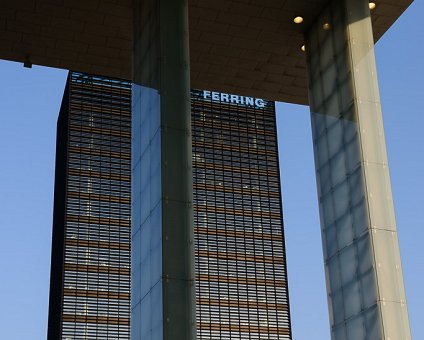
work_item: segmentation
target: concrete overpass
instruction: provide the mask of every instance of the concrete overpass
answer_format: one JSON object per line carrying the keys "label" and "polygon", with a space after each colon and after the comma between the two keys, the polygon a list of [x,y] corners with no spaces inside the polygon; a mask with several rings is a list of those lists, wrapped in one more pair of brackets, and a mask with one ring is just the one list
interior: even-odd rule
{"label": "concrete overpass", "polygon": [[[304,43],[304,34],[328,0],[269,0],[259,1],[189,0],[190,78],[192,87],[265,98],[272,100],[302,104],[308,104],[306,57],[300,48]],[[132,79],[132,53],[133,5],[131,0],[0,0],[0,58],[20,62],[28,61],[34,64],[127,79]],[[380,0],[372,14],[373,30],[375,42],[383,35],[410,4],[413,0]],[[293,18],[299,15],[305,18],[301,25],[293,24]]]}

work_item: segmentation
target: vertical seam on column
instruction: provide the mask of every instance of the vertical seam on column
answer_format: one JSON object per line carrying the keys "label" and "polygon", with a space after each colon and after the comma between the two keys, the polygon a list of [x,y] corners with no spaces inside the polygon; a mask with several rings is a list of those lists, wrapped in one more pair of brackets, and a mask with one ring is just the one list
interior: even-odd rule
{"label": "vertical seam on column", "polygon": [[359,98],[357,97],[355,73],[356,73],[354,62],[354,57],[350,46],[352,45],[351,40],[350,24],[349,15],[348,0],[344,0],[344,7],[346,18],[346,29],[349,55],[351,68],[351,77],[353,85],[354,98],[353,103],[356,116],[358,123],[358,134],[361,156],[362,171],[367,211],[369,224],[368,229],[370,240],[372,247],[372,254],[374,269],[374,275],[376,282],[377,295],[376,298],[376,305],[378,309],[380,317],[380,323],[383,339],[385,338],[385,330],[383,322],[383,315],[381,306],[379,277],[377,271],[377,263],[375,253],[375,249],[373,232],[370,208],[369,193],[367,182],[367,177],[365,169],[366,165],[365,163],[362,139],[362,134],[361,130],[362,128],[358,105],[359,105]]}

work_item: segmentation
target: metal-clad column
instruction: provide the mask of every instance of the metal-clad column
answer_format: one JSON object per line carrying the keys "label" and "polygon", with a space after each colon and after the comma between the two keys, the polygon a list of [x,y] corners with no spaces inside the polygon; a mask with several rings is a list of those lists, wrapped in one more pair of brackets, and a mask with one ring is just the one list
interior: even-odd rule
{"label": "metal-clad column", "polygon": [[318,190],[332,339],[336,340],[385,339],[411,340],[403,281],[385,142],[374,52],[374,45],[368,0],[332,0],[305,35],[308,59],[310,102]]}
{"label": "metal-clad column", "polygon": [[134,84],[133,88],[132,155],[132,293],[131,336],[132,340],[195,339],[194,243],[193,239],[191,113],[190,108],[190,82],[188,36],[188,0],[136,0],[134,11],[134,41],[133,68]]}

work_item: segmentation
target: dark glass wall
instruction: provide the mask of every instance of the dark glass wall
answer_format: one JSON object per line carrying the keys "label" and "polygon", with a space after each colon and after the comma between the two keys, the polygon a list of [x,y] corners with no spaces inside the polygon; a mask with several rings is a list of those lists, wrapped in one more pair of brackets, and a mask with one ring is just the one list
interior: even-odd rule
{"label": "dark glass wall", "polygon": [[[291,339],[281,202],[275,114],[274,103],[247,98],[194,90],[192,96],[193,181],[196,261],[197,339]],[[130,307],[130,171],[131,89],[129,83],[71,72],[58,123],[57,165],[51,289],[49,324],[49,339],[129,339]],[[138,258],[142,252],[152,252],[157,228],[160,223],[149,220],[151,233],[134,232],[133,257]],[[146,182],[135,176],[132,182],[134,192],[149,193],[161,171],[139,157],[135,157],[134,169],[150,169],[151,180]],[[150,145],[152,155],[161,155],[157,145],[149,142],[152,134],[135,115],[132,127],[141,127],[133,141],[137,145]],[[133,276],[160,271],[160,260],[154,267],[141,263],[133,266]],[[133,223],[140,220],[143,212],[139,199],[133,202]],[[149,287],[133,285],[132,289],[137,299],[145,295]],[[156,107],[152,98],[137,95],[147,107]],[[161,313],[160,299],[156,298],[150,303]],[[133,329],[138,335],[142,322],[133,322]],[[141,149],[133,147],[133,155],[138,155]],[[151,127],[151,121],[144,121],[144,125]]]}
{"label": "dark glass wall", "polygon": [[283,228],[275,115],[274,103],[243,97],[204,91],[192,91],[193,172],[194,216],[196,250],[197,339],[291,339]]}
{"label": "dark glass wall", "polygon": [[131,86],[128,82],[73,72],[70,72],[58,124],[57,158],[52,261],[52,276],[49,317],[49,339],[129,339],[130,307],[130,198]]}
{"label": "dark glass wall", "polygon": [[48,340],[53,340],[60,339],[61,327],[62,295],[63,293],[63,268],[64,246],[64,231],[66,192],[66,184],[68,149],[68,125],[69,103],[69,78],[68,76],[57,124],[56,149],[55,176],[53,222],[51,262],[50,288],[49,301],[48,334]]}

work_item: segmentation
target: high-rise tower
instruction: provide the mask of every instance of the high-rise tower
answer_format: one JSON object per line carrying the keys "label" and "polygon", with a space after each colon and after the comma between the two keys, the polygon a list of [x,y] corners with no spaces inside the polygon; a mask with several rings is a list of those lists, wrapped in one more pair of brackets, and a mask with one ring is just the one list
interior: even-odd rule
{"label": "high-rise tower", "polygon": [[216,339],[291,339],[283,226],[274,102],[222,93],[194,90],[192,96],[194,220],[196,247],[197,338],[201,340]]}
{"label": "high-rise tower", "polygon": [[[207,91],[193,90],[191,95],[192,111],[194,222],[195,234],[196,318],[198,339],[291,339],[286,269],[274,103],[260,99]],[[58,123],[56,178],[49,325],[48,339],[129,339],[130,257],[130,124],[130,106],[131,91],[129,83],[70,71]],[[148,334],[151,317],[141,315],[141,320],[133,320],[133,336]],[[134,253],[145,253],[151,246],[149,234],[140,233],[140,243],[133,243]],[[147,277],[157,269],[151,261],[148,268],[136,262],[133,266],[133,275]],[[135,205],[146,205],[147,196]],[[147,288],[133,285],[134,291]],[[139,308],[139,304],[133,300],[133,309]],[[137,234],[137,229],[133,224],[133,234]]]}
{"label": "high-rise tower", "polygon": [[129,82],[78,73],[70,71],[58,120],[57,138],[51,275],[48,332],[48,340],[103,339],[129,339],[130,321],[130,177],[131,111],[131,86]]}

